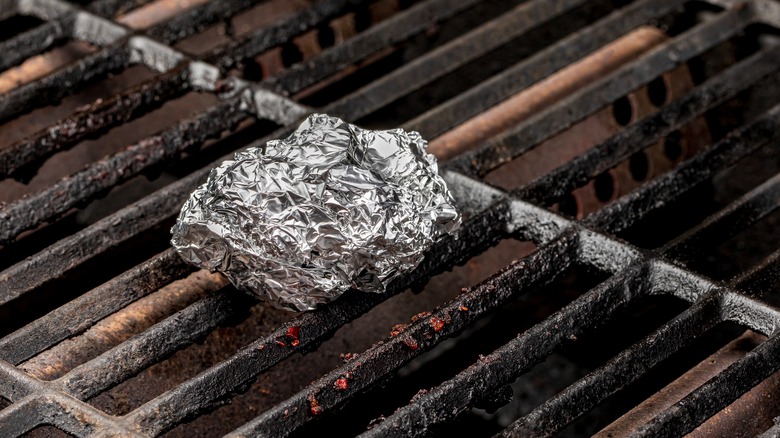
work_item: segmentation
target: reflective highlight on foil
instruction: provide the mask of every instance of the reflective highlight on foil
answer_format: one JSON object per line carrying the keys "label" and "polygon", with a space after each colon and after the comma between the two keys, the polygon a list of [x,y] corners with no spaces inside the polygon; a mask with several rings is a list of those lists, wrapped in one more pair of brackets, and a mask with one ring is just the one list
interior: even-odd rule
{"label": "reflective highlight on foil", "polygon": [[211,171],[207,182],[195,190],[184,206],[172,231],[174,248],[188,262],[213,271],[220,271],[238,288],[285,308],[302,311],[333,300],[351,287],[366,292],[382,293],[393,278],[415,268],[421,261],[426,250],[443,235],[454,232],[459,226],[461,219],[445,182],[439,175],[435,157],[425,151],[427,143],[417,132],[406,132],[400,129],[377,131],[363,129],[324,114],[313,114],[288,138],[268,142],[265,148],[251,148],[241,152]]}

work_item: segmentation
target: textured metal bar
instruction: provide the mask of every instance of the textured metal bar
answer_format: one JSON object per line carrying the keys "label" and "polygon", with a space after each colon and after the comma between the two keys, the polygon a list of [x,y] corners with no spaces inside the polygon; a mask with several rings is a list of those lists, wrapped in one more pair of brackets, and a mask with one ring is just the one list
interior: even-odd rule
{"label": "textured metal bar", "polygon": [[[388,298],[432,275],[474,255],[497,242],[505,233],[507,208],[506,203],[499,203],[480,214],[475,215],[459,230],[457,238],[446,239],[435,246],[417,269],[397,282],[392,283],[385,294],[347,294],[330,305],[303,314],[241,350],[229,359],[207,370],[176,388],[161,395],[127,415],[125,421],[139,428],[142,433],[153,435],[161,433],[177,424],[184,418],[209,409],[220,399],[252,379],[259,373],[300,350],[314,345],[346,323]],[[275,340],[285,338],[288,328],[298,326],[300,344],[295,347],[278,345]],[[211,385],[214,380],[221,381],[220,385]]]}
{"label": "textured metal bar", "polygon": [[534,203],[545,204],[551,203],[561,196],[593,179],[598,175],[625,160],[632,154],[653,144],[665,135],[703,115],[707,111],[751,86],[764,77],[780,68],[780,49],[774,48],[760,52],[720,73],[697,87],[684,97],[666,105],[658,112],[622,130],[618,134],[515,192],[515,196]]}
{"label": "textured metal bar", "polygon": [[69,148],[89,137],[103,133],[110,128],[122,124],[158,107],[167,101],[184,93],[189,89],[189,70],[185,64],[159,76],[147,81],[109,99],[98,101],[88,108],[60,121],[30,137],[0,151],[0,178],[10,175],[24,166],[45,158],[58,151]]}
{"label": "textured metal bar", "polygon": [[[313,59],[292,67],[278,77],[270,78],[263,83],[278,92],[293,94],[333,74],[386,47],[399,43],[427,29],[431,24],[439,22],[457,14],[477,4],[479,0],[428,0],[398,14],[374,26],[339,45],[324,51]],[[448,63],[454,64],[451,58]]]}
{"label": "textured metal bar", "polygon": [[[495,19],[461,36],[404,65],[326,108],[324,112],[337,115],[348,120],[355,120],[354,114],[374,111],[390,103],[401,94],[408,94],[474,60],[529,31],[578,6],[584,4],[586,0],[536,0],[518,6]],[[289,74],[276,79],[285,88],[286,77],[293,74],[301,78],[306,69],[295,69]]]}
{"label": "textured metal bar", "polygon": [[28,58],[41,53],[62,42],[72,34],[74,22],[74,14],[66,14],[27,31],[9,40],[0,43],[0,53],[4,53],[0,60],[0,71],[6,70],[19,64]]}
{"label": "textured metal bar", "polygon": [[[515,436],[545,436],[554,434],[613,394],[631,383],[675,352],[683,348],[696,338],[722,320],[720,301],[721,297],[719,292],[697,302],[693,306],[604,365],[578,381],[525,416],[519,419],[498,435],[506,437]],[[699,244],[704,240],[728,237],[733,229],[745,228],[758,219],[750,217],[749,213],[755,213],[760,217],[766,209],[754,211],[774,199],[773,205],[777,206],[777,195],[779,175],[738,200],[660,250],[660,254],[676,251],[680,248]],[[734,282],[734,287],[741,289],[751,287],[756,278],[770,278],[763,263],[760,270]]]}
{"label": "textured metal bar", "polygon": [[725,209],[712,216],[666,245],[662,251],[669,257],[682,261],[690,250],[696,247],[700,248],[709,241],[722,241],[757,222],[780,207],[780,175],[776,175],[732,203]]}
{"label": "textured metal bar", "polygon": [[21,232],[39,225],[64,213],[69,209],[93,198],[102,192],[132,177],[153,166],[180,156],[184,152],[208,139],[218,137],[221,132],[230,128],[251,115],[248,108],[240,97],[231,99],[211,108],[191,119],[182,121],[176,126],[156,135],[146,138],[122,151],[94,163],[78,173],[28,197],[7,205],[0,212],[0,242],[10,242]]}
{"label": "textured metal bar", "polygon": [[[309,348],[347,321],[361,314],[387,297],[373,297],[375,301],[362,302],[358,296],[349,296],[333,305],[322,309],[308,319],[300,318],[280,328],[272,334],[252,344],[232,358],[208,370],[199,376],[149,402],[122,420],[107,417],[87,405],[52,388],[35,387],[34,391],[47,397],[47,404],[41,408],[44,414],[37,413],[36,421],[55,424],[72,433],[83,434],[95,432],[106,434],[130,434],[129,430],[137,428],[144,433],[158,434],[179,423],[184,419],[208,409],[218,400],[252,379],[258,373],[294,353],[304,346]],[[82,395],[91,395],[100,391],[106,386],[121,381],[146,366],[160,360],[177,348],[191,341],[193,327],[204,318],[221,318],[222,312],[210,313],[211,306],[202,302],[182,311],[178,317],[185,319],[170,318],[125,344],[121,344],[94,361],[89,362],[76,370],[67,380],[67,387]],[[465,258],[510,232],[516,231],[546,239],[550,238],[549,224],[542,222],[525,225],[518,215],[523,207],[517,207],[518,201],[511,201],[498,193],[498,200],[483,213],[473,218],[461,233],[460,240],[444,242],[431,254],[425,264],[402,284],[394,285],[396,290],[416,281],[424,280],[434,272]],[[576,330],[600,321],[589,321],[582,326],[573,313],[610,315],[638,293],[648,293],[645,285],[650,277],[653,282],[667,282],[667,288],[672,287],[682,280],[694,281],[694,289],[704,287],[708,283],[682,269],[663,263],[647,263],[640,261],[621,275],[625,275],[633,280],[620,285],[613,283],[615,289],[599,295],[598,289],[589,295],[596,298],[590,302],[579,301],[559,313],[572,313],[562,322],[576,324]],[[67,334],[73,324],[77,326],[76,331],[85,329],[82,320],[86,320],[87,327],[102,313],[115,311],[123,305],[118,301],[112,301],[96,310],[91,307],[110,295],[108,283],[88,298],[75,300],[66,313],[58,314],[59,309],[48,316],[37,327],[45,330],[33,329],[34,323],[0,342],[0,351],[4,348],[7,339],[12,338],[18,343],[34,345],[24,352],[16,353],[18,345],[9,348],[14,350],[13,354],[22,357],[39,348],[45,348]],[[94,251],[89,250],[82,255],[80,260],[86,260],[122,240],[170,215],[175,208],[164,205],[163,193],[186,196],[186,188],[200,180],[204,171],[198,171],[192,178],[168,191],[163,190],[122,212],[118,217],[138,218],[139,225],[133,224],[115,233],[107,233],[108,222],[103,223],[75,239],[60,246],[58,250],[85,248],[89,241],[106,232],[110,240]],[[760,145],[760,136],[777,130],[776,114],[771,113],[751,126],[744,128],[716,145],[719,150],[709,157],[716,160],[714,164],[684,164],[681,171],[675,172],[676,183],[684,184],[680,190],[659,199],[671,200],[703,178],[732,162]],[[730,231],[748,224],[747,220],[741,219],[747,211],[758,211],[762,216],[776,207],[770,198],[775,191],[775,186],[771,184],[743,199],[741,204],[713,219],[714,229],[707,223],[690,236],[706,237],[722,227],[727,227]],[[772,330],[778,319],[777,312],[761,303],[730,292],[725,295],[726,318],[749,325],[765,332]],[[628,262],[603,261],[607,258],[614,258],[628,247],[590,230],[579,230],[579,225],[571,224],[579,233],[581,247],[577,252],[578,257],[588,258],[591,263],[606,263],[612,271],[624,269]],[[657,206],[649,202],[656,190],[664,184],[660,185],[618,201],[626,204],[599,217],[610,223],[610,218],[631,211],[631,217],[619,223],[630,223]],[[283,336],[287,329],[299,319],[308,325],[301,326],[301,345],[296,348],[281,349],[274,342],[275,338]],[[672,412],[658,422],[661,431],[678,431],[690,426],[689,413]],[[44,253],[37,260],[45,263],[39,264],[23,262],[13,268],[22,267],[46,274],[42,267],[55,262],[55,252]],[[140,270],[122,277],[111,285],[115,288],[130,285],[142,287],[142,275],[148,271]],[[547,321],[531,330],[536,330],[542,344],[541,350],[559,341],[557,332],[552,339],[546,339],[540,330],[555,331],[561,330]],[[767,272],[775,272],[777,257],[773,257],[749,278],[760,282]],[[457,316],[453,325],[432,337],[437,341],[447,334],[467,325],[466,320],[474,316],[462,315],[463,322]],[[484,186],[478,183],[470,183],[453,189],[464,193],[483,190]],[[93,385],[80,383],[79,375],[92,374],[100,375],[99,384]],[[171,267],[162,266],[157,274],[162,278],[171,273],[173,278],[180,276],[175,265]],[[701,298],[701,290],[678,292],[683,299],[695,300]],[[146,356],[136,353],[159,342],[163,343],[157,353]],[[503,374],[505,364],[492,362],[488,359],[483,366]],[[104,365],[119,361],[128,365],[115,371],[108,370]],[[477,200],[477,195],[459,197],[468,200],[473,207],[477,201],[481,205],[491,204],[483,200]],[[393,366],[383,359],[366,357],[379,367]],[[557,262],[535,270],[538,275],[558,267]],[[215,306],[227,305],[229,299],[213,298]],[[88,315],[76,315],[77,305],[89,309]],[[413,329],[425,334],[428,329],[422,322]],[[180,27],[189,29],[192,24],[188,19],[182,19]],[[708,407],[696,411],[694,416],[706,416]],[[46,281],[45,277],[27,283],[26,287]],[[146,265],[160,262],[165,256],[152,258]],[[734,16],[742,14],[740,9],[720,16]],[[574,252],[569,248],[563,255],[568,261]],[[209,331],[213,321],[207,323],[198,329]],[[213,384],[216,379],[226,384],[216,389]],[[290,36],[302,31],[289,26]],[[489,378],[491,383],[502,377],[491,374]],[[738,386],[751,384],[743,380],[732,384]],[[472,306],[491,305],[477,300]],[[146,211],[154,213],[152,218],[143,217]],[[560,231],[560,224],[556,218],[555,229]],[[451,406],[438,406],[431,409],[447,408],[451,410]],[[132,293],[130,297],[121,297],[116,299],[135,299]],[[178,338],[160,339],[172,334]],[[703,400],[714,394],[698,396]],[[57,315],[66,317],[57,323]],[[622,229],[629,225],[620,225],[614,229]],[[556,128],[542,127],[550,132]],[[453,122],[441,121],[441,126]],[[327,387],[333,393],[332,382]],[[462,178],[449,172],[450,177]],[[74,413],[62,416],[63,411]],[[731,146],[736,146],[735,150],[726,150]],[[400,341],[390,340],[395,346]],[[757,63],[756,68],[767,67]],[[369,108],[358,112],[370,112]],[[35,337],[43,333],[41,340]],[[78,423],[72,423],[74,418],[78,419]],[[737,391],[729,394],[736,397]],[[506,286],[505,292],[512,293]],[[14,298],[11,292],[7,298]],[[14,425],[24,424],[22,420]],[[71,268],[65,267],[60,273]],[[518,223],[508,224],[508,220]],[[178,332],[183,326],[187,329]],[[517,267],[513,265],[508,272]],[[523,344],[523,349],[530,346]],[[719,18],[726,22],[730,20]]]}
{"label": "textured metal bar", "polygon": [[193,271],[193,267],[185,263],[173,250],[169,249],[161,254],[73,300],[0,340],[0,359],[16,364],[20,363],[66,338],[79,334],[101,319],[134,301]]}
{"label": "textured metal bar", "polygon": [[446,168],[471,176],[483,176],[500,165],[507,162],[567,128],[588,115],[666,72],[726,40],[742,29],[754,19],[753,9],[746,7],[739,7],[727,11],[707,22],[701,24],[654,49],[605,78],[559,102],[491,140],[480,148],[463,154],[446,164]]}
{"label": "textured metal bar", "polygon": [[337,15],[345,10],[348,6],[358,4],[360,0],[321,0],[310,7],[273,26],[254,31],[241,41],[233,42],[219,48],[206,58],[207,61],[217,66],[225,72],[242,61],[257,55],[277,45],[283,44],[296,36]]}
{"label": "textured metal bar", "polygon": [[448,130],[467,119],[493,106],[509,97],[527,88],[573,62],[584,57],[612,41],[655,18],[661,17],[686,1],[684,0],[642,0],[615,11],[592,25],[574,33],[469,90],[430,110],[405,124],[405,128],[418,131],[428,138],[432,138]]}
{"label": "textured metal bar", "polygon": [[88,399],[125,380],[214,330],[218,326],[240,310],[251,307],[253,299],[229,286],[219,291],[210,295],[156,324],[145,331],[72,370],[56,381],[69,393],[81,399]]}
{"label": "textured metal bar", "polygon": [[119,72],[128,66],[130,61],[130,54],[128,48],[123,46],[116,46],[103,49],[95,53],[88,55],[84,58],[37,81],[23,85],[4,94],[0,100],[0,122],[30,111],[39,105],[51,105],[56,103],[61,99],[78,91],[81,87],[89,82],[103,78],[109,74]]}
{"label": "textured metal bar", "polygon": [[714,377],[705,384],[684,398],[643,427],[633,435],[639,437],[649,436],[658,437],[666,437],[681,436],[692,430],[708,418],[727,406],[743,394],[778,370],[780,366],[780,338],[776,334],[747,354],[743,358],[730,366],[723,372]]}
{"label": "textured metal bar", "polygon": [[680,349],[685,347],[715,325],[719,320],[719,295],[712,295],[688,309],[599,368],[573,384],[531,412],[516,421],[498,435],[504,437],[529,436],[551,436],[610,396],[629,384]]}
{"label": "textured metal bar", "polygon": [[260,2],[256,0],[234,0],[229,2],[219,1],[212,1],[191,8],[177,15],[173,18],[150,28],[145,33],[149,36],[169,44],[175,43],[202,30],[207,26],[227,19],[239,12]]}
{"label": "textured metal bar", "polygon": [[[313,396],[319,407],[325,411],[335,409],[357,393],[373,386],[414,358],[429,350],[446,338],[453,336],[481,317],[533,287],[537,287],[551,281],[571,264],[578,233],[571,231],[539,249],[528,257],[511,265],[488,280],[465,292],[430,315],[411,324],[393,337],[373,346],[345,365],[334,370],[230,434],[230,436],[287,436],[314,418],[310,413],[310,401]],[[351,376],[347,390],[334,389],[334,382],[344,376]],[[438,331],[431,326],[431,321],[447,321]]]}
{"label": "textured metal bar", "polygon": [[780,105],[777,105],[753,122],[732,132],[726,137],[702,153],[687,161],[673,171],[653,180],[630,194],[612,203],[585,219],[587,225],[614,233],[625,230],[639,217],[675,198],[718,171],[730,166],[746,155],[770,142],[780,134]]}
{"label": "textured metal bar", "polygon": [[585,330],[593,329],[608,317],[626,306],[631,299],[649,293],[652,287],[647,280],[649,274],[648,265],[640,263],[625,271],[624,275],[612,277],[594,288],[545,320],[529,329],[509,343],[485,357],[451,379],[415,399],[415,401],[401,408],[361,436],[370,437],[412,437],[424,435],[431,426],[451,419],[467,408],[474,398],[484,395],[487,389],[512,380],[515,376],[528,370],[573,336],[581,335]]}
{"label": "textured metal bar", "polygon": [[98,15],[109,18],[113,18],[119,14],[141,6],[155,0],[97,0],[88,4],[88,9]]}

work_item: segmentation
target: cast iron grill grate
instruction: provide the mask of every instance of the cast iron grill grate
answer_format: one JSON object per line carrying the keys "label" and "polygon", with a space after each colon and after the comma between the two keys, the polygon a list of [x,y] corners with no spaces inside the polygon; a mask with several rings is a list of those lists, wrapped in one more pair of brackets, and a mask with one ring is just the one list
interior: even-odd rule
{"label": "cast iron grill grate", "polygon": [[[0,435],[18,436],[41,425],[52,425],[77,436],[157,436],[212,409],[249,385],[258,375],[297,353],[314,348],[338,329],[394,295],[468,259],[508,237],[535,242],[537,250],[368,349],[234,431],[231,435],[286,436],[348,403],[357,393],[382,384],[403,366],[530,289],[550,282],[576,263],[609,273],[608,279],[435,388],[423,393],[365,432],[366,436],[415,436],[434,430],[503,388],[564,345],[589,332],[643,297],[670,294],[691,306],[635,344],[511,424],[501,435],[549,435],[557,432],[726,320],[767,336],[767,340],[634,432],[644,436],[674,436],[686,434],[780,369],[779,311],[760,299],[777,284],[777,251],[746,273],[729,282],[711,280],[682,265],[691,247],[738,233],[772,213],[780,200],[780,177],[776,175],[658,249],[643,250],[616,237],[664,205],[673,202],[723,170],[765,146],[775,148],[780,129],[780,106],[770,106],[702,151],[580,220],[563,217],[546,207],[773,74],[780,68],[780,49],[770,43],[719,72],[655,113],[627,126],[592,149],[517,189],[502,191],[480,180],[491,172],[644,85],[743,33],[750,26],[780,27],[780,4],[767,0],[746,1],[710,0],[713,15],[442,165],[443,173],[467,218],[458,235],[435,246],[418,269],[380,295],[349,293],[330,305],[297,316],[200,373],[121,416],[111,415],[86,402],[205,336],[252,302],[228,287],[208,295],[51,381],[41,380],[22,370],[19,365],[193,271],[169,249],[0,338],[0,396],[11,403],[0,412]],[[0,176],[21,178],[51,155],[136,118],[165,101],[192,91],[215,94],[218,103],[30,195],[7,203],[0,210],[0,236],[6,255],[25,243],[25,233],[57,220],[133,177],[196,152],[199,146],[250,119],[270,121],[282,127],[254,145],[285,134],[312,110],[294,96],[391,46],[398,45],[478,5],[476,0],[430,0],[419,2],[316,55],[255,83],[229,74],[239,64],[353,9],[358,2],[321,0],[272,25],[225,44],[196,59],[174,48],[176,43],[255,4],[249,1],[200,3],[165,22],[140,31],[118,23],[116,12],[132,9],[138,2],[98,1],[84,8],[59,0],[5,0],[0,15],[33,15],[44,23],[0,43],[0,70],[7,70],[67,40],[83,41],[96,48],[85,56],[42,77],[10,89],[0,97],[0,120],[8,120],[77,92],[88,83],[140,64],[157,73],[149,80],[92,105],[0,151]],[[629,3],[403,125],[433,139],[639,27],[674,13],[687,3],[681,0],[641,0]],[[584,0],[528,0],[317,110],[358,121],[564,14],[589,3]],[[0,271],[0,305],[6,305],[170,219],[212,166],[203,167]],[[283,342],[291,329],[299,333],[296,347]],[[346,388],[333,385],[350,375]]]}

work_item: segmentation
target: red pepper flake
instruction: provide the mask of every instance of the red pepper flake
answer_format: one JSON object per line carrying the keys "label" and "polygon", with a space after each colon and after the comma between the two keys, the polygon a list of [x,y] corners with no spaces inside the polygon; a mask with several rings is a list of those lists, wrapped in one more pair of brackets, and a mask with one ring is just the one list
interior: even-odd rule
{"label": "red pepper flake", "polygon": [[287,329],[286,335],[288,338],[295,339],[299,339],[300,327],[296,326],[292,326]]}
{"label": "red pepper flake", "polygon": [[437,317],[433,316],[435,317],[430,318],[429,323],[432,328],[437,332],[443,329],[445,324],[445,322]]}
{"label": "red pepper flake", "polygon": [[402,339],[402,343],[407,347],[412,350],[417,350],[419,347],[417,343],[414,339],[408,338]]}
{"label": "red pepper flake", "polygon": [[469,311],[469,308],[465,306],[461,305],[459,308],[459,310],[465,312]]}
{"label": "red pepper flake", "polygon": [[283,342],[279,340],[276,340],[276,344],[281,346],[285,346],[287,345]]}
{"label": "red pepper flake", "polygon": [[324,410],[319,404],[314,395],[310,396],[308,400],[310,405],[310,411],[313,415],[317,415],[321,414]]}
{"label": "red pepper flake", "polygon": [[291,345],[294,347],[297,347],[300,343],[301,342],[297,339],[295,339],[291,341]]}
{"label": "red pepper flake", "polygon": [[423,311],[425,312],[421,312],[413,316],[411,319],[412,322],[415,322],[420,319],[427,317],[431,315],[431,312]]}
{"label": "red pepper flake", "polygon": [[334,386],[336,390],[343,391],[347,390],[349,385],[348,380],[343,377],[338,379],[334,382]]}
{"label": "red pepper flake", "polygon": [[398,335],[409,326],[406,324],[397,324],[391,329],[390,336],[394,337]]}

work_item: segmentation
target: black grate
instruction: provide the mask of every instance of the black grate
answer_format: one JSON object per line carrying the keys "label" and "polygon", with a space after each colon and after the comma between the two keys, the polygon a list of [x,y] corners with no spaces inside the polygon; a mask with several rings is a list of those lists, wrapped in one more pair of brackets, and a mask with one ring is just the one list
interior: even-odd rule
{"label": "black grate", "polygon": [[[681,266],[687,252],[704,242],[735,234],[773,212],[780,202],[780,176],[775,176],[661,248],[649,252],[613,237],[766,144],[775,149],[780,131],[780,106],[774,106],[715,142],[711,147],[578,222],[543,208],[773,74],[780,68],[780,49],[770,43],[572,161],[509,193],[477,180],[645,84],[759,24],[780,29],[780,4],[770,0],[746,1],[710,0],[717,13],[491,140],[443,165],[443,173],[468,219],[456,237],[437,244],[420,267],[379,296],[351,292],[330,305],[296,317],[207,370],[120,417],[110,415],[85,402],[203,337],[253,302],[228,287],[211,294],[52,381],[41,381],[18,369],[18,365],[192,271],[169,249],[0,339],[0,395],[11,403],[0,412],[0,436],[16,436],[48,423],[76,435],[157,436],[216,407],[274,365],[299,352],[310,350],[347,323],[394,295],[466,260],[509,236],[536,242],[536,251],[344,364],[231,433],[235,436],[289,434],[346,403],[358,393],[382,383],[404,365],[536,285],[547,284],[573,264],[583,264],[612,274],[607,280],[444,383],[420,395],[366,432],[369,436],[417,436],[448,422],[509,384],[571,340],[588,333],[638,299],[653,295],[672,295],[692,304],[684,312],[509,426],[504,436],[548,435],[556,433],[723,321],[733,322],[768,336],[765,342],[641,428],[638,436],[676,436],[689,432],[780,368],[779,311],[758,299],[775,285],[779,266],[776,252],[749,272],[728,283],[712,281]],[[256,84],[229,75],[237,65],[351,10],[360,2],[323,0],[270,27],[219,47],[198,61],[170,47],[176,42],[253,5],[250,1],[203,3],[141,33],[116,24],[112,17],[138,2],[98,1],[84,9],[59,0],[0,1],[0,13],[33,15],[45,23],[0,43],[0,70],[5,70],[64,41],[76,39],[99,47],[95,52],[40,79],[10,90],[0,98],[0,119],[7,120],[77,92],[88,83],[140,63],[159,73],[153,79],[95,104],[33,136],[0,151],[0,177],[17,177],[53,154],[135,118],[166,101],[193,90],[216,94],[220,102],[197,115],[101,160],[43,190],[0,208],[0,240],[13,252],[20,234],[53,221],[140,173],[181,158],[249,118],[271,121],[283,127],[253,145],[284,135],[312,110],[289,97],[376,53],[425,32],[431,25],[468,12],[478,1],[424,0],[336,46]],[[638,0],[614,12],[404,124],[432,139],[645,23],[657,21],[687,4],[682,0]],[[361,119],[587,2],[583,0],[529,0],[459,37],[449,40],[321,110],[351,120]],[[7,304],[170,219],[212,166],[207,166],[84,228],[0,272],[0,305]],[[292,327],[299,328],[299,345],[278,345]],[[347,389],[333,387],[342,377],[351,376]]]}

